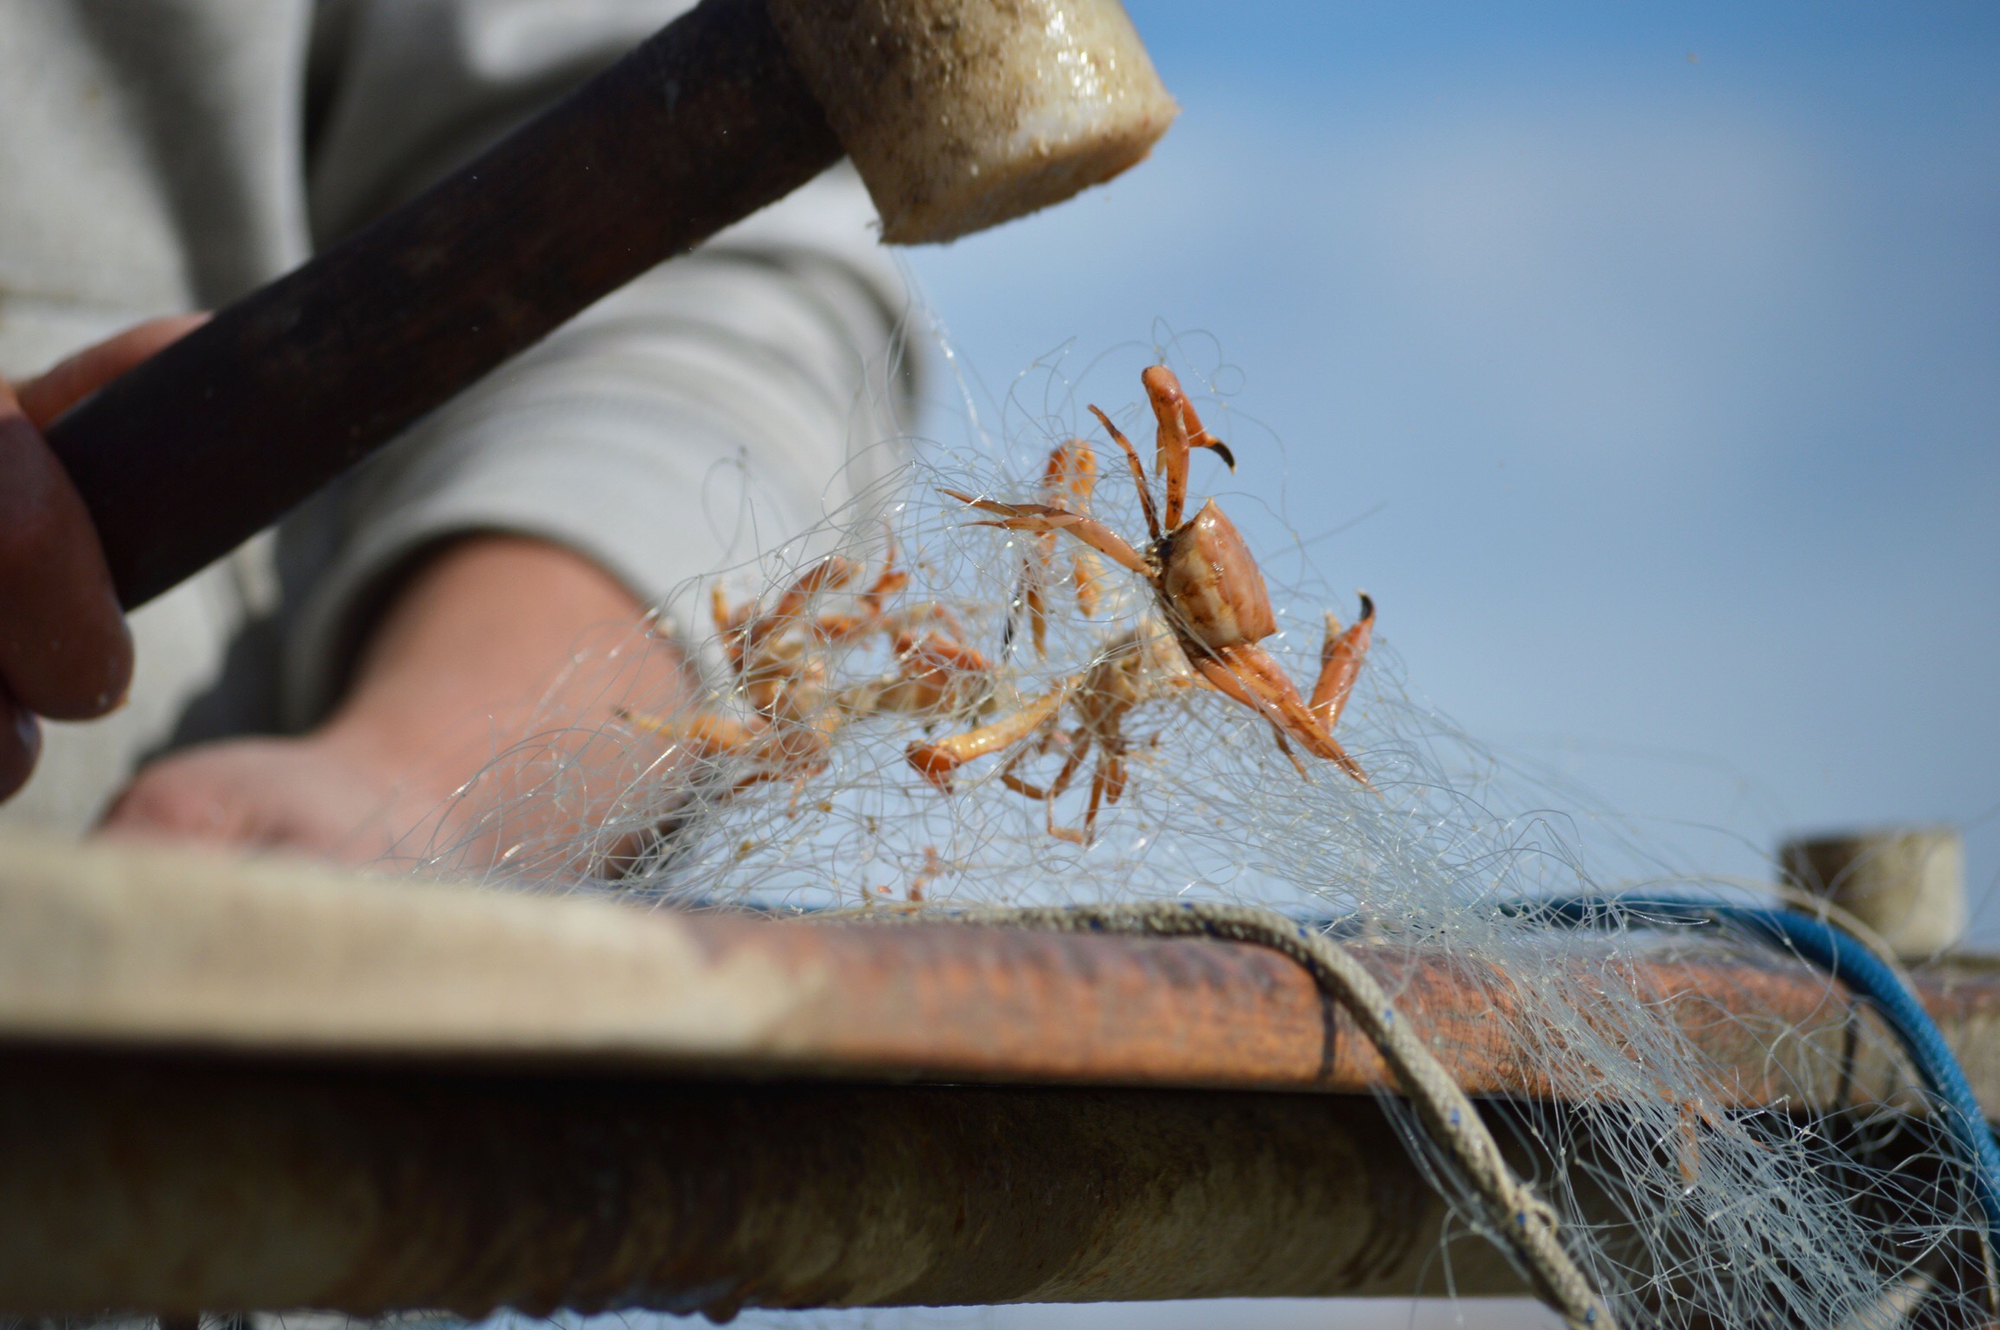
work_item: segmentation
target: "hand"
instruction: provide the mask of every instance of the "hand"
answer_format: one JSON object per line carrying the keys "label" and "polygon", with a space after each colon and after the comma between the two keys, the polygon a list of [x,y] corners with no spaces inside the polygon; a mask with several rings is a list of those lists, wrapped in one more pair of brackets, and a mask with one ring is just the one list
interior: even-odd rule
{"label": "hand", "polygon": [[206,314],[151,320],[87,350],[13,389],[0,378],[0,800],[13,795],[30,777],[41,747],[37,715],[70,721],[101,716],[122,704],[133,672],[132,645],[96,533],[80,496],[40,432],[73,404],[201,323]]}
{"label": "hand", "polygon": [[536,763],[562,764],[579,785],[611,795],[653,755],[607,738],[614,705],[636,696],[653,702],[686,686],[678,653],[640,628],[643,606],[598,565],[567,549],[531,538],[480,534],[446,545],[411,572],[364,644],[346,697],[324,726],[304,737],[236,739],[195,747],[163,758],[142,770],[105,815],[106,834],[164,836],[244,847],[280,848],[359,865],[393,853],[422,856],[432,844],[457,846],[454,867],[479,868],[525,837],[561,841],[589,811],[589,801],[530,800],[524,810],[489,819],[518,788],[511,776],[471,784],[533,722],[543,736]]}
{"label": "hand", "polygon": [[393,852],[402,833],[421,824],[441,801],[421,783],[402,780],[403,764],[397,754],[354,750],[334,733],[297,738],[246,738],[214,742],[167,755],[143,768],[107,811],[101,830],[110,835],[180,839],[247,849],[277,849],[337,862],[364,864]]}

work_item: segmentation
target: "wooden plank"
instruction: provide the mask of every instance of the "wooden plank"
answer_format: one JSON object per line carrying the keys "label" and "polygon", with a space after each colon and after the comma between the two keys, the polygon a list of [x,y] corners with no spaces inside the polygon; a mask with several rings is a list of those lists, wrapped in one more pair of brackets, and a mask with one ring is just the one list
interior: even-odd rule
{"label": "wooden plank", "polygon": [[[950,924],[890,926],[682,914],[589,899],[529,897],[434,883],[370,880],[291,863],[228,860],[189,851],[12,840],[0,846],[0,1043],[77,1048],[177,1049],[241,1054],[607,1067],[644,1071],[1361,1092],[1381,1086],[1385,1073],[1372,1048],[1291,962],[1259,947],[1203,941],[1044,934]],[[1872,1020],[1836,983],[1782,958],[1687,946],[1628,963],[1629,982],[1668,1008],[1718,1070],[1706,1092],[1717,1104],[1832,1103],[1893,1095],[1901,1079],[1878,1037],[1852,1038]],[[1544,1097],[1563,1089],[1514,1059],[1504,1032],[1521,999],[1507,976],[1396,947],[1356,948],[1472,1094]],[[2000,970],[1969,965],[1923,977],[1923,995],[1967,1061],[1986,1103],[2000,1104]]]}

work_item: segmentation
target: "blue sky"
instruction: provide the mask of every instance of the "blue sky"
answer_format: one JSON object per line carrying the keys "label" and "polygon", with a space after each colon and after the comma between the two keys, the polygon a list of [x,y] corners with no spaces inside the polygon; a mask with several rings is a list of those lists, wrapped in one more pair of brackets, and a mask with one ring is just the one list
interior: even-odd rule
{"label": "blue sky", "polygon": [[[1067,344],[1066,372],[1105,355],[1086,380],[1089,400],[1126,404],[1156,340],[1221,373],[1242,472],[1208,477],[1259,550],[1282,549],[1287,527],[1317,541],[1269,561],[1275,579],[1346,608],[1357,585],[1374,592],[1413,689],[1516,762],[1552,766],[1691,867],[1751,874],[1785,831],[1893,821],[1954,821],[1966,829],[1974,903],[1993,894],[2000,853],[2000,713],[1991,700],[2000,636],[2000,9],[1969,6],[1539,6],[1270,4],[1228,9],[1173,0],[1130,8],[1184,114],[1150,163],[1065,207],[909,260],[991,410],[1014,376]],[[930,432],[961,430],[943,393]],[[2000,899],[1976,932],[2000,944]]]}

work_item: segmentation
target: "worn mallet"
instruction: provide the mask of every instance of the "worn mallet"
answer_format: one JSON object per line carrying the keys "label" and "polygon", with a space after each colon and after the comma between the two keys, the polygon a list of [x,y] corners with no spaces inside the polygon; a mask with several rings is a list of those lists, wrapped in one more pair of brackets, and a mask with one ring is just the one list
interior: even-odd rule
{"label": "worn mallet", "polygon": [[134,607],[178,583],[262,528],[417,419],[605,294],[798,187],[848,152],[869,187],[889,242],[945,241],[1056,202],[1141,160],[1175,112],[1118,0],[708,0],[470,165],[302,267],[221,311],[212,321],[66,414],[48,434],[95,518],[123,604]]}

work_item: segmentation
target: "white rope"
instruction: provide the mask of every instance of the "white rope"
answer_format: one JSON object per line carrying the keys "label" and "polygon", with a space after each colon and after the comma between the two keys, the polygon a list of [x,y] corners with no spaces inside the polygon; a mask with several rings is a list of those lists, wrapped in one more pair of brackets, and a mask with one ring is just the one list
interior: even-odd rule
{"label": "white rope", "polygon": [[1512,1171],[1472,1102],[1407,1021],[1402,1020],[1374,977],[1343,948],[1307,926],[1269,909],[1208,902],[1164,902],[1133,905],[842,912],[842,917],[888,922],[948,922],[1066,932],[1208,937],[1263,946],[1284,954],[1306,969],[1320,989],[1347,1010],[1382,1055],[1430,1136],[1446,1148],[1488,1212],[1489,1227],[1513,1248],[1540,1300],[1563,1316],[1572,1330],[1616,1330],[1615,1318],[1560,1241],[1556,1212]]}

